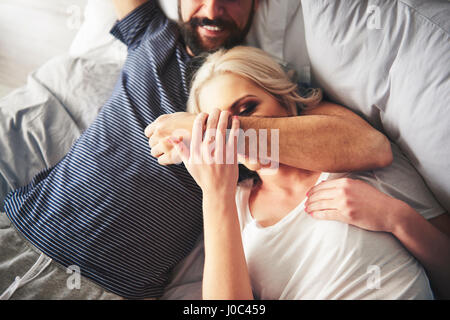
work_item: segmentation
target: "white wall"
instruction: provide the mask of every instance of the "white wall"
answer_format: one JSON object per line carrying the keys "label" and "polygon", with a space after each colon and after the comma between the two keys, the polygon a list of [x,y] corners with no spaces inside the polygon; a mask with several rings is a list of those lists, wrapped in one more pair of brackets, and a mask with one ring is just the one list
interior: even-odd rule
{"label": "white wall", "polygon": [[88,0],[0,0],[0,98],[13,89],[21,86],[26,83],[27,75],[52,57],[67,52],[77,31],[76,27],[82,22],[84,8]]}

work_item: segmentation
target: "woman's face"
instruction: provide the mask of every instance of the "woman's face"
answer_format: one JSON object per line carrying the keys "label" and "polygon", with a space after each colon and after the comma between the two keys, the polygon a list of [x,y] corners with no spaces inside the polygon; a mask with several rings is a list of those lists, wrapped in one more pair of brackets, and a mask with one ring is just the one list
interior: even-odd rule
{"label": "woman's face", "polygon": [[[227,73],[215,77],[203,85],[199,93],[198,99],[200,110],[207,113],[211,113],[215,109],[219,109],[223,111],[228,111],[233,115],[259,117],[285,117],[290,116],[287,110],[272,96],[253,82],[249,80],[231,73]],[[252,163],[243,157],[239,156],[239,161],[245,165],[249,169],[253,171],[261,169],[261,165]]]}
{"label": "woman's face", "polygon": [[215,109],[219,109],[223,111],[229,111],[232,115],[259,117],[284,117],[289,115],[286,109],[271,95],[251,81],[237,75],[230,73],[226,73],[215,77],[204,84],[199,93],[198,101],[201,110],[207,113],[211,113]]}

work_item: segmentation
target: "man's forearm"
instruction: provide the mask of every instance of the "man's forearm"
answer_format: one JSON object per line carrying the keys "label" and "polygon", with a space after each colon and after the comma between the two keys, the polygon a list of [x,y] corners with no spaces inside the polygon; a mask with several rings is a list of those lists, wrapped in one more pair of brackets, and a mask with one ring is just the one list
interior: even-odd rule
{"label": "man's forearm", "polygon": [[[392,162],[392,153],[389,140],[382,134],[354,113],[344,107],[324,101],[318,106],[310,110],[304,111],[301,116],[280,118],[250,117],[239,117],[242,129],[246,135],[253,128],[258,135],[258,129],[267,129],[267,139],[265,146],[269,155],[271,151],[271,129],[279,129],[279,138],[278,145],[279,157],[278,162],[295,167],[312,171],[333,172],[344,172],[365,170],[387,166]],[[185,112],[180,112],[174,114],[161,116],[145,129],[145,133],[155,154],[162,154],[167,153],[167,148],[163,144],[164,140],[172,136],[185,135],[184,141],[188,141],[194,120],[196,115]],[[163,164],[170,164],[173,162],[167,161]],[[246,155],[250,155],[247,149]],[[182,128],[184,133],[180,134]]]}
{"label": "man's forearm", "polygon": [[[114,7],[119,20],[123,19],[124,18],[130,13],[141,5],[149,0],[117,0],[113,0]],[[157,1],[155,0],[150,0],[151,1]]]}
{"label": "man's forearm", "polygon": [[279,129],[279,163],[313,171],[338,172],[357,171],[383,167],[389,165],[392,160],[392,155],[389,142],[385,136],[369,126],[339,116],[329,115],[306,115],[297,117],[279,118],[240,117],[241,127],[245,131],[249,129],[267,129],[268,133],[267,150],[269,155],[271,151],[270,129]]}

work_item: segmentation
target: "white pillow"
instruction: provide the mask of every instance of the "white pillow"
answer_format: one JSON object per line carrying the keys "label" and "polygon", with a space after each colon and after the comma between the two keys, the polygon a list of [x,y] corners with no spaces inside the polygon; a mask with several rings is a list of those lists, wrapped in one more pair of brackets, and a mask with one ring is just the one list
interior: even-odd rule
{"label": "white pillow", "polygon": [[246,44],[260,48],[288,65],[292,68],[297,71],[300,81],[310,83],[310,64],[306,46],[303,14],[300,0],[261,0],[259,9],[256,13],[252,27],[247,38]]}
{"label": "white pillow", "polygon": [[[104,62],[116,62],[123,63],[126,58],[127,50],[126,46],[118,40],[113,37],[109,32],[113,26],[117,19],[113,4],[111,0],[88,0],[84,13],[84,21],[70,48],[69,53],[72,57],[77,57],[89,55],[89,58],[100,59]],[[160,5],[168,17],[172,19],[177,19],[177,0],[159,0]]]}
{"label": "white pillow", "polygon": [[[309,83],[310,77],[309,62],[305,44],[303,17],[300,0],[261,0],[260,7],[255,16],[254,22],[247,39],[247,44],[261,48],[278,59],[284,61],[289,61],[290,65],[298,72],[300,80]],[[70,55],[77,57],[90,53],[94,58],[123,62],[126,57],[126,49],[124,45],[108,33],[117,19],[111,0],[89,0],[85,10],[85,20],[70,49]],[[165,14],[172,20],[178,20],[177,0],[158,0]]]}
{"label": "white pillow", "polygon": [[122,62],[126,59],[127,50],[126,46],[112,36],[109,32],[113,26],[117,18],[113,5],[111,0],[89,0],[85,8],[84,15],[84,21],[69,49],[69,54],[73,57],[77,57],[89,55],[91,58],[100,59],[105,62]]}
{"label": "white pillow", "polygon": [[309,53],[314,83],[324,89],[331,99],[346,106],[363,115],[377,128],[384,131],[392,141],[396,143],[412,162],[442,205],[450,211],[450,95],[450,1],[410,0],[379,0],[369,3],[368,1],[302,0],[305,21],[307,48]]}
{"label": "white pillow", "polygon": [[177,6],[178,0],[158,0],[160,6],[165,13],[167,17],[173,20],[178,20],[178,8]]}

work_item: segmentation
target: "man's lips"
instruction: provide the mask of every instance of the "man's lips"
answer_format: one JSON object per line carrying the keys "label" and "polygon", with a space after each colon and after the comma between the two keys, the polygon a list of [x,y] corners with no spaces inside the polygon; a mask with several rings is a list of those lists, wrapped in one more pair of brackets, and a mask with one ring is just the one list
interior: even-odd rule
{"label": "man's lips", "polygon": [[211,25],[205,25],[201,26],[198,26],[199,33],[204,36],[209,37],[216,37],[220,36],[227,31],[226,30],[226,29],[222,27]]}

